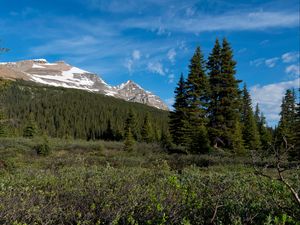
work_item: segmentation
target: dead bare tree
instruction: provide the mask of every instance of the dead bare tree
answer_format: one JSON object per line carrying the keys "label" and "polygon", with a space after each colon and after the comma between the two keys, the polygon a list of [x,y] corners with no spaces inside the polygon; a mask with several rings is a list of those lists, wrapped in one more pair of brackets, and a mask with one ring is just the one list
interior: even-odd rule
{"label": "dead bare tree", "polygon": [[[284,174],[289,168],[286,166],[282,166],[282,164],[286,161],[288,153],[294,148],[294,146],[288,144],[287,140],[284,136],[283,139],[283,148],[281,147],[276,146],[276,139],[273,144],[270,145],[270,149],[275,157],[275,161],[273,163],[269,164],[269,163],[265,164],[264,168],[263,169],[259,169],[256,165],[256,161],[254,160],[258,157],[255,156],[257,156],[255,151],[252,152],[253,166],[256,174],[260,176],[266,177],[272,180],[276,180],[280,182],[287,187],[290,191],[295,201],[299,206],[300,208],[300,198],[299,194],[296,190],[290,183]],[[267,169],[271,167],[271,166],[275,168],[277,174],[277,178],[267,173],[266,172]],[[300,165],[298,164],[296,168],[297,172],[299,169]]]}

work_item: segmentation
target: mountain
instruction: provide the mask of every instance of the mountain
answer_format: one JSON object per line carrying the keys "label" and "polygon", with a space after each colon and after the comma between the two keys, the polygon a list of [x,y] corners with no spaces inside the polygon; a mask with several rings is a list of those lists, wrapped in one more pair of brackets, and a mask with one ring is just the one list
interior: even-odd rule
{"label": "mountain", "polygon": [[164,110],[168,110],[168,108],[164,102],[157,96],[148,91],[145,90],[137,84],[130,80],[117,86],[110,86],[96,74],[81,69],[70,65],[63,61],[59,61],[54,63],[50,63],[44,59],[34,59],[32,60],[27,60],[16,62],[4,62],[0,63],[0,77],[7,79],[12,79],[14,80],[19,79],[32,81],[34,82],[53,86],[79,89],[98,93],[123,99],[127,101],[141,103]]}

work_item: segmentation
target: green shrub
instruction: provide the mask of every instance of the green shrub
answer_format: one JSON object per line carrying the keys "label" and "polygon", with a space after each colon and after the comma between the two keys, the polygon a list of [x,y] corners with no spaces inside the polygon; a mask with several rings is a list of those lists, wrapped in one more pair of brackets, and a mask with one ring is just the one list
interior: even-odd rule
{"label": "green shrub", "polygon": [[37,155],[46,156],[47,156],[51,153],[51,149],[48,143],[46,142],[44,142],[44,143],[36,145],[35,147],[34,145],[34,150],[36,151]]}

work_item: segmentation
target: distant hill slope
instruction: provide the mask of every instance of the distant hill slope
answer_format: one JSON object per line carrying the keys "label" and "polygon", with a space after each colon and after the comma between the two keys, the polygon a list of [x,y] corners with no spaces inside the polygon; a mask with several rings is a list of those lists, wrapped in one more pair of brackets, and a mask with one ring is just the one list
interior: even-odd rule
{"label": "distant hill slope", "polygon": [[127,81],[127,82],[117,86],[111,86],[102,80],[98,75],[81,69],[70,65],[62,61],[51,63],[44,59],[34,59],[32,60],[27,60],[16,62],[4,62],[0,63],[0,77],[7,79],[15,79],[29,80],[35,82],[53,86],[78,89],[94,92],[123,99],[127,101],[142,103],[159,109],[168,110],[167,105],[157,96],[148,91],[145,90],[137,84],[132,81]]}
{"label": "distant hill slope", "polygon": [[37,125],[39,134],[45,133],[52,137],[67,137],[83,139],[100,139],[119,140],[123,138],[125,122],[130,111],[133,111],[136,116],[136,121],[134,125],[134,132],[137,139],[141,140],[141,131],[145,117],[148,113],[153,131],[153,137],[158,141],[163,133],[167,130],[168,124],[168,111],[158,109],[143,104],[125,101],[121,99],[81,90],[50,86],[22,80],[12,81],[0,79],[0,93],[1,107],[5,108],[5,113],[10,122],[11,132],[16,135],[22,135],[24,128],[31,117]]}

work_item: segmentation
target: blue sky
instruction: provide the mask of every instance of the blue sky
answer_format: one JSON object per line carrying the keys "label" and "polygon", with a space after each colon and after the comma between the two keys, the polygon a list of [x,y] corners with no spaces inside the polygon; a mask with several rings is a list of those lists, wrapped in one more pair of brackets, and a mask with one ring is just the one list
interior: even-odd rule
{"label": "blue sky", "polygon": [[298,0],[276,0],[272,1],[254,0],[197,0],[174,1],[168,0],[63,0],[46,0],[42,1],[32,0],[2,0],[0,4],[0,33],[1,45],[12,49],[9,53],[0,55],[0,61],[14,61],[35,58],[45,58],[49,61],[63,60],[73,65],[98,74],[108,83],[115,85],[130,79],[136,82],[146,89],[158,95],[171,106],[173,99],[173,92],[181,72],[187,75],[189,61],[196,47],[200,45],[202,50],[207,57],[213,46],[215,39],[226,37],[234,48],[234,57],[237,62],[237,77],[247,83],[252,95],[254,104],[259,101],[262,111],[266,114],[269,125],[274,125],[278,119],[279,108],[284,89],[299,86],[299,42],[300,38],[299,11],[300,5]]}

